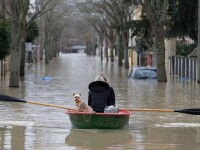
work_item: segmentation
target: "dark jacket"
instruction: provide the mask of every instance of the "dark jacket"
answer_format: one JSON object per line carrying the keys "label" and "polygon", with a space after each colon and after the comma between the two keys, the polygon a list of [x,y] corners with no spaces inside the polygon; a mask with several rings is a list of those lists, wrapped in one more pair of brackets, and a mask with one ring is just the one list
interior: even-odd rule
{"label": "dark jacket", "polygon": [[92,107],[95,112],[104,112],[105,105],[106,106],[115,105],[115,94],[113,88],[109,86],[109,84],[105,82],[101,81],[95,81],[90,83],[88,88],[89,88],[90,92],[89,90],[88,103],[88,105]]}

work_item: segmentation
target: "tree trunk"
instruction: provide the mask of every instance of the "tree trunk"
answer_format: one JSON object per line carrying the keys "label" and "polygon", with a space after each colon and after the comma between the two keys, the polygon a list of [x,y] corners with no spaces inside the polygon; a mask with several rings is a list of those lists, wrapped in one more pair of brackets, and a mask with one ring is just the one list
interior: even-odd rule
{"label": "tree trunk", "polygon": [[25,56],[26,58],[25,53],[25,46],[27,31],[26,19],[26,15],[28,11],[28,8],[26,11],[26,9],[29,5],[28,1],[26,4],[25,2],[23,6],[21,6],[25,9],[23,10],[21,10],[22,19],[21,17],[20,19],[21,35],[21,50],[20,65],[20,76],[23,77],[25,76]]}
{"label": "tree trunk", "polygon": [[50,49],[50,42],[51,44],[50,40],[50,36],[48,28],[48,24],[47,26],[48,22],[46,20],[48,19],[44,18],[45,19],[44,23],[45,22],[44,37],[45,35],[44,40],[44,44],[45,58],[45,64],[48,64],[50,60],[50,54],[51,56],[50,52],[51,54]]}
{"label": "tree trunk", "polygon": [[23,77],[25,76],[25,56],[26,58],[25,53],[25,44],[23,41],[21,51],[20,64],[20,76]]}
{"label": "tree trunk", "polygon": [[99,43],[100,51],[101,61],[103,61],[103,40],[102,36],[99,36]]}
{"label": "tree trunk", "polygon": [[0,60],[1,66],[1,76],[2,78],[0,79],[4,79],[5,77],[5,59],[1,59],[3,60]]}
{"label": "tree trunk", "polygon": [[114,47],[115,39],[114,37],[114,33],[113,29],[109,29],[110,33],[110,37],[109,35],[110,39],[109,37],[110,45],[110,61],[113,62],[114,62],[114,52],[113,54],[114,50],[113,51]]}
{"label": "tree trunk", "polygon": [[25,33],[26,16],[28,11],[29,1],[30,0],[10,0],[10,4],[12,17],[11,16],[12,22],[11,41],[11,47],[10,45],[11,53],[10,51],[11,56],[10,67],[10,87],[19,87],[20,65],[20,55],[22,58],[21,54],[22,44],[26,42],[24,42],[25,35],[26,31]]}
{"label": "tree trunk", "polygon": [[123,65],[123,61],[122,63],[123,59],[123,54],[122,41],[122,37],[120,33],[120,30],[118,33],[118,46],[117,44],[118,48],[118,66],[122,66]]}
{"label": "tree trunk", "polygon": [[106,58],[107,63],[109,61],[108,56],[108,41],[106,36],[105,41],[105,49],[104,50],[105,54],[104,54]]}
{"label": "tree trunk", "polygon": [[45,52],[45,64],[48,64],[50,59],[50,54],[49,45],[48,38],[49,37],[45,36],[44,48]]}
{"label": "tree trunk", "polygon": [[113,62],[114,62],[114,45],[115,44],[111,43],[110,50],[110,61]]}
{"label": "tree trunk", "polygon": [[126,31],[123,31],[122,34],[123,45],[124,51],[124,66],[125,68],[129,68],[129,62],[128,57],[128,53],[127,40]]}
{"label": "tree trunk", "polygon": [[166,72],[165,65],[165,50],[164,37],[165,39],[164,34],[164,25],[161,24],[157,29],[157,34],[155,34],[155,43],[156,57],[157,63],[156,63],[158,78],[158,82],[167,82]]}
{"label": "tree trunk", "polygon": [[[20,50],[18,49],[17,48],[19,40],[17,43],[18,38],[17,40],[17,37],[14,41],[14,38],[12,41],[13,43],[10,48],[11,49],[10,56],[11,54],[10,65],[10,82],[9,86],[12,87],[19,87],[19,70],[20,58],[19,60],[20,56]],[[15,33],[17,33],[16,31]]]}
{"label": "tree trunk", "polygon": [[10,3],[12,15],[13,15],[11,19],[12,19],[12,23],[11,40],[10,53],[11,57],[10,62],[10,81],[9,86],[12,87],[19,87],[19,73],[20,55],[20,41],[21,37],[20,32],[20,24],[18,18],[19,20],[19,14],[15,13],[17,12],[16,2],[11,0]]}

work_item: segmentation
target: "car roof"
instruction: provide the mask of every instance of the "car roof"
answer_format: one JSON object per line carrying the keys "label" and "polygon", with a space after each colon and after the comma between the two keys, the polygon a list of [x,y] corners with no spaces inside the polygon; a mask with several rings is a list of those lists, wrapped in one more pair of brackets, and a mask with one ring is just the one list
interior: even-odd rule
{"label": "car roof", "polygon": [[144,69],[151,70],[157,70],[156,67],[149,66],[151,67],[147,66],[142,66],[138,67],[133,67],[134,70],[140,70]]}

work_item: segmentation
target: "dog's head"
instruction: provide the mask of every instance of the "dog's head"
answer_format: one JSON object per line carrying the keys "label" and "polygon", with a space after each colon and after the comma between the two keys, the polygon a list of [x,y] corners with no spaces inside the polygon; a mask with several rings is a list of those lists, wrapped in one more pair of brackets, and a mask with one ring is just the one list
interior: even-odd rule
{"label": "dog's head", "polygon": [[81,94],[73,94],[73,97],[76,103],[80,102],[81,101],[80,96],[81,98]]}

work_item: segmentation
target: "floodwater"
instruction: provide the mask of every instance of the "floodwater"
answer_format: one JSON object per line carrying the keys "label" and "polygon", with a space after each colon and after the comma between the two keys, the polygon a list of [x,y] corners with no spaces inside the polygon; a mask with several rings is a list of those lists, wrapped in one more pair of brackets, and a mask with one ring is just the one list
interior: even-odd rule
{"label": "floodwater", "polygon": [[[93,150],[102,150],[106,149],[121,150],[129,149],[138,150],[199,150],[200,144],[200,116],[190,115],[181,113],[169,112],[133,112],[130,118],[129,127],[124,129],[110,130],[100,130],[92,129],[86,130],[72,129],[68,116],[64,113],[64,109],[19,102],[0,102],[0,150]],[[87,104],[88,85],[94,78],[97,73],[102,71],[107,74],[110,83],[114,89],[116,94],[116,104],[122,108],[152,108],[173,109],[200,108],[200,85],[193,81],[185,80],[169,77],[168,83],[159,83],[155,80],[135,80],[127,78],[128,70],[118,67],[117,62],[113,63],[100,62],[100,57],[90,57],[83,54],[62,54],[56,58],[49,64],[45,66],[43,63],[34,64],[27,66],[25,80],[21,82],[20,88],[8,88],[7,78],[1,82],[0,93],[29,101],[41,102],[75,108],[72,98],[73,93],[81,93],[83,102],[84,100]],[[51,77],[50,80],[42,80],[46,76]]]}

